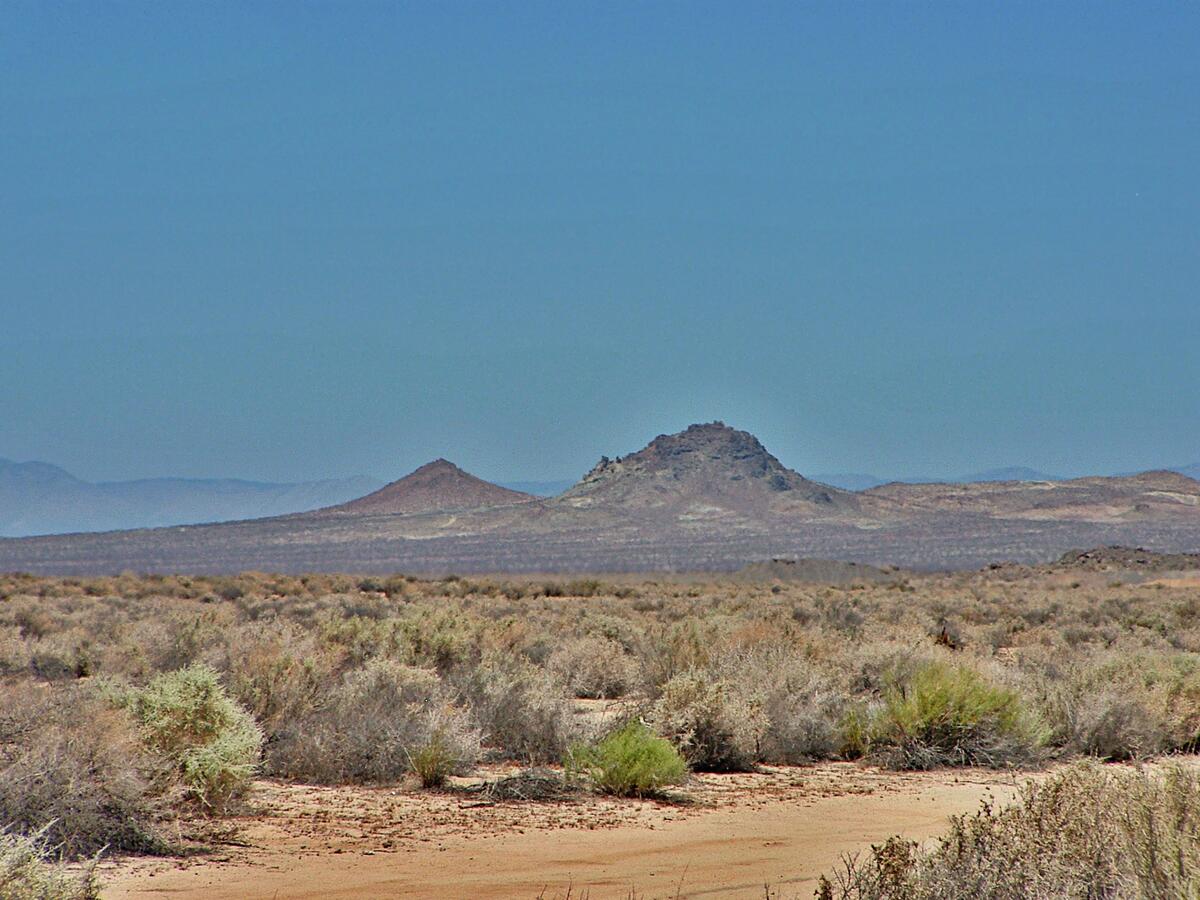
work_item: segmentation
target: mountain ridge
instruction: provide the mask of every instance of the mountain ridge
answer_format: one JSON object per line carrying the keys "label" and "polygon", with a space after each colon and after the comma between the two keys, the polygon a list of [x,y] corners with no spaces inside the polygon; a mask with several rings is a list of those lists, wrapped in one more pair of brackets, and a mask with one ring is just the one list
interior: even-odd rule
{"label": "mountain ridge", "polygon": [[88,482],[53,464],[34,461],[21,463],[0,459],[0,536],[9,537],[163,527],[204,522],[246,520],[306,511],[345,501],[378,488],[382,483],[363,476],[306,482],[280,483],[235,479],[148,478],[123,481]]}
{"label": "mountain ridge", "polygon": [[820,558],[916,568],[968,568],[995,561],[1048,562],[1073,547],[1121,544],[1179,553],[1200,548],[1200,481],[1164,469],[1130,476],[1093,476],[1065,481],[888,484],[857,493],[819,483],[785,467],[751,434],[714,421],[656,437],[635,453],[601,461],[561,496],[540,499],[483,481],[440,459],[370,494],[322,510],[248,521],[98,534],[0,540],[0,570],[81,573],[124,570],[225,572],[243,569],[298,571],[502,572],[732,570],[761,559]]}
{"label": "mountain ridge", "polygon": [[1067,476],[1051,474],[1025,466],[1006,466],[955,476],[942,477],[925,475],[884,478],[870,473],[856,472],[837,472],[814,474],[811,479],[847,490],[861,491],[891,483],[914,484],[964,484],[1000,481],[1066,481],[1081,477],[1125,477],[1147,471],[1172,471],[1194,479],[1200,479],[1200,463],[1182,466],[1171,466],[1120,472],[1094,476]]}

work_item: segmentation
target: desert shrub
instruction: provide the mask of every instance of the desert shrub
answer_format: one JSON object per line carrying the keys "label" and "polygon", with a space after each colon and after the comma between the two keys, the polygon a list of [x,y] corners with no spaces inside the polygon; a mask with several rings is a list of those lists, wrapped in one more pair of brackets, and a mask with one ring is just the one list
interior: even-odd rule
{"label": "desert shrub", "polygon": [[1050,720],[1062,723],[1055,738],[1068,753],[1080,753],[1115,760],[1143,757],[1163,752],[1195,750],[1200,733],[1200,657],[1192,653],[1112,652],[1082,659],[1043,680]]}
{"label": "desert shrub", "polygon": [[228,636],[221,665],[230,693],[271,735],[284,726],[314,711],[332,679],[333,660],[318,648],[312,636],[293,623],[277,621],[232,630]]}
{"label": "desert shrub", "polygon": [[153,659],[154,668],[159,671],[170,672],[193,666],[200,661],[205,651],[219,644],[232,618],[231,609],[209,610],[193,615],[183,613],[167,618],[163,632],[163,640],[154,648]]}
{"label": "desert shrub", "polygon": [[692,768],[711,771],[742,771],[751,769],[760,756],[761,743],[769,724],[759,698],[748,695],[731,683],[705,671],[694,670],[676,676],[667,683],[653,709],[654,724],[678,749]]}
{"label": "desert shrub", "polygon": [[479,733],[470,720],[468,712],[451,702],[448,691],[435,672],[376,658],[362,668],[351,671],[327,697],[323,706],[282,730],[267,752],[267,769],[276,775],[322,783],[376,783],[393,781],[412,771],[427,785],[442,783],[447,775],[467,771],[479,757]]}
{"label": "desert shrub", "polygon": [[411,769],[425,788],[442,786],[450,775],[465,773],[477,762],[480,754],[480,737],[478,729],[471,723],[468,714],[460,708],[449,703],[444,703],[426,710],[422,717],[424,736],[408,753]]}
{"label": "desert shrub", "polygon": [[130,852],[163,852],[168,848],[161,832],[176,793],[171,768],[142,745],[136,724],[128,714],[84,686],[38,691],[25,684],[0,693],[0,823],[25,833],[36,833],[68,856],[91,855],[105,847]]}
{"label": "desert shrub", "polygon": [[408,634],[396,618],[384,619],[360,615],[343,616],[327,613],[322,616],[318,629],[318,639],[336,651],[343,653],[352,665],[361,665],[374,658],[388,658],[409,663],[413,658],[413,648]]}
{"label": "desert shrub", "polygon": [[839,648],[837,665],[844,670],[848,690],[855,695],[879,697],[899,683],[905,682],[924,666],[937,661],[940,657],[916,650],[912,645],[893,639],[854,643]]}
{"label": "desert shrub", "polygon": [[968,665],[932,661],[919,666],[909,676],[892,684],[885,692],[882,707],[871,725],[872,752],[886,764],[896,768],[925,769],[948,765],[977,765],[997,767],[1033,761],[1046,738],[1046,731],[1039,718],[1029,710],[1017,691],[992,683]]}
{"label": "desert shrub", "polygon": [[1074,696],[1057,697],[1055,720],[1060,723],[1060,743],[1069,754],[1082,754],[1106,760],[1124,760],[1152,755],[1166,744],[1162,729],[1139,691],[1132,693],[1110,684],[1095,686]]}
{"label": "desert shrub", "polygon": [[439,734],[431,736],[428,743],[414,749],[409,755],[409,763],[412,771],[417,777],[422,787],[431,788],[443,786],[449,775],[454,774],[456,762],[443,737]]}
{"label": "desert shrub", "polygon": [[29,668],[31,661],[31,655],[27,640],[22,636],[21,629],[16,624],[0,624],[0,675],[8,675],[23,672]]}
{"label": "desert shrub", "polygon": [[214,671],[204,666],[193,666],[154,677],[145,688],[131,688],[117,694],[118,700],[138,719],[145,744],[174,763],[190,796],[211,812],[225,812],[230,801],[244,792],[258,767],[263,741],[262,731],[247,712],[228,696]]}
{"label": "desert shrub", "polygon": [[654,696],[675,676],[706,667],[709,663],[716,640],[715,628],[710,624],[702,624],[694,618],[667,626],[648,629],[642,637],[637,653],[644,685]]}
{"label": "desert shrub", "polygon": [[642,797],[658,794],[666,787],[682,783],[687,776],[687,766],[683,758],[668,741],[656,735],[642,723],[633,720],[594,744],[573,746],[564,763],[569,773],[585,777],[598,792],[620,796]]}
{"label": "desert shrub", "polygon": [[953,818],[949,832],[926,849],[896,837],[862,855],[844,859],[840,870],[820,880],[817,896],[821,900],[951,900],[968,897],[986,900],[1022,900],[1028,898],[1180,898],[1200,896],[1200,779],[1195,772],[1174,765],[1161,773],[1104,768],[1086,764],[1073,767],[1041,783],[1027,783],[1016,803],[999,811],[986,803],[976,815]]}
{"label": "desert shrub", "polygon": [[535,763],[558,762],[572,739],[571,708],[560,686],[547,672],[512,654],[497,653],[487,656],[480,665],[460,674],[461,687],[477,720],[482,726],[484,743],[499,756]]}
{"label": "desert shrub", "polygon": [[473,624],[463,616],[443,611],[404,620],[402,626],[411,646],[412,662],[417,665],[434,667],[439,673],[446,674],[456,667],[474,660],[475,636]]}
{"label": "desert shrub", "polygon": [[24,836],[6,828],[0,830],[0,896],[8,900],[97,900],[100,896],[100,885],[95,875],[95,862],[79,871],[70,871],[53,858],[52,842],[43,831]]}
{"label": "desert shrub", "polygon": [[847,760],[863,759],[871,750],[871,732],[873,715],[869,706],[864,703],[851,703],[845,710],[838,725],[837,742],[834,756]]}
{"label": "desert shrub", "polygon": [[718,671],[744,696],[752,697],[767,721],[759,742],[758,759],[763,762],[792,764],[840,756],[844,742],[843,723],[848,714],[849,702],[844,689],[840,689],[812,663],[785,647],[768,645],[729,653],[721,659]]}
{"label": "desert shrub", "polygon": [[575,698],[613,699],[625,696],[636,682],[638,675],[635,661],[626,654],[623,647],[614,641],[595,636],[586,636],[569,641],[549,656],[546,666],[567,688]]}

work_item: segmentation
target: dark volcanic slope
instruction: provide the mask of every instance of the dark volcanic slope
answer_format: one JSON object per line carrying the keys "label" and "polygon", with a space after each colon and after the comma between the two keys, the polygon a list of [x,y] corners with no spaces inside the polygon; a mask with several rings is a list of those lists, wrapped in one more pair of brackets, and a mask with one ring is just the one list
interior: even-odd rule
{"label": "dark volcanic slope", "polygon": [[508,489],[473,476],[445,459],[438,459],[366,496],[320,511],[321,514],[374,515],[405,515],[435,512],[476,509],[526,502],[536,499],[531,495]]}

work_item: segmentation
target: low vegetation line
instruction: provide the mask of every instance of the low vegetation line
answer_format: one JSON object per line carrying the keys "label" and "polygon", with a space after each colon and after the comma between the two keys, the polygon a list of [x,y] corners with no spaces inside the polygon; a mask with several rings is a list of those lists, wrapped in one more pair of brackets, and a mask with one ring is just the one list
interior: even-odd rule
{"label": "low vegetation line", "polygon": [[[1200,738],[1200,588],[1123,573],[994,569],[832,586],[783,581],[537,580],[246,574],[237,577],[133,576],[87,579],[0,575],[0,816],[7,878],[41,878],[85,896],[91,882],[62,875],[57,860],[91,860],[98,852],[168,854],[205,846],[242,807],[253,778],[262,774],[305,784],[408,784],[436,790],[485,761],[511,761],[528,770],[493,788],[497,796],[561,798],[586,789],[624,798],[686,794],[688,774],[841,759],[911,770],[953,766],[1029,767],[1066,759],[1139,760],[1192,751]],[[1086,766],[1024,796],[1026,815],[1047,811],[1046,797],[1075,798],[1063,816],[1099,815],[1087,792],[1116,804],[1121,789],[1140,804],[1122,816],[1169,814],[1190,823],[1193,782],[1184,772],[1131,782]],[[857,861],[827,888],[845,898],[953,896],[919,892],[948,857],[893,845]],[[988,811],[954,826],[960,839],[1010,825],[1020,814]],[[853,893],[872,871],[891,871],[902,862],[904,893]],[[1123,872],[1145,845],[1133,842],[1106,866]],[[1189,874],[1194,861],[1190,844],[1168,847]]]}

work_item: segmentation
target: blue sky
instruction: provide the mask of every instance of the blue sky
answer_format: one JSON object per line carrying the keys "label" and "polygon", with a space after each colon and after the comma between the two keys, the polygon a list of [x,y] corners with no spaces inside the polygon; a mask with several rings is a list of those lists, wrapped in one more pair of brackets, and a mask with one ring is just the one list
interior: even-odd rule
{"label": "blue sky", "polygon": [[1125,470],[1200,460],[1200,4],[1155,4],[197,3],[3,3],[0,19],[0,457],[52,460],[87,478],[224,475],[284,480],[366,473],[393,478],[438,455],[492,479],[568,477],[693,421],[720,419],[755,432],[785,463],[805,472],[954,473],[1016,463],[1064,473]]}

